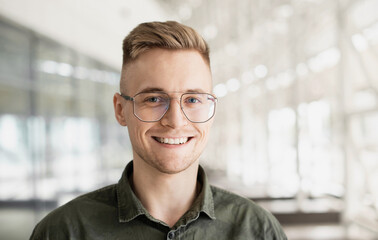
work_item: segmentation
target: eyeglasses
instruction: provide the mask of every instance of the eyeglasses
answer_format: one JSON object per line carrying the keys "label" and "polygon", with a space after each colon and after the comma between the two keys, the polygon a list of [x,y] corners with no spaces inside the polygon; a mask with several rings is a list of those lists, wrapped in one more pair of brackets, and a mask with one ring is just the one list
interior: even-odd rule
{"label": "eyeglasses", "polygon": [[[171,102],[171,99],[167,93],[161,92],[150,92],[146,93],[142,92],[137,94],[133,97],[127,96],[121,93],[121,96],[126,100],[133,102],[133,112],[136,117],[140,120],[144,122],[156,122],[162,119],[165,114],[168,110]],[[183,93],[180,98],[180,105],[181,109],[185,116],[190,122],[197,123],[201,123],[209,121],[214,115],[216,106],[217,98],[211,94],[205,93]]]}

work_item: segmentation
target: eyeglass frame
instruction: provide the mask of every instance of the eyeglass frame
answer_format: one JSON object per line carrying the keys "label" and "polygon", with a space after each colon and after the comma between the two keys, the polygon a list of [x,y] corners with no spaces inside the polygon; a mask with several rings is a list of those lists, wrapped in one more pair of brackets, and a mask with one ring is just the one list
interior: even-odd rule
{"label": "eyeglass frame", "polygon": [[[169,93],[156,91],[157,92],[140,92],[136,94],[132,97],[124,94],[121,91],[120,96],[124,98],[125,100],[133,102],[133,113],[136,118],[143,122],[149,122],[147,123],[157,122],[161,120],[165,115],[168,111],[170,107],[172,98],[167,94]],[[215,114],[216,110],[216,104],[218,100],[218,98],[213,95],[214,94],[199,92],[185,92],[181,94],[180,99],[180,108],[187,120],[193,123],[203,123],[207,122],[213,118]],[[164,113],[162,115],[158,120],[150,121],[146,121],[141,119],[135,112],[135,97],[139,95],[146,93],[158,93],[165,94],[168,96],[169,100],[168,106]],[[212,116],[205,121],[197,122],[199,121],[193,121],[189,119],[184,110],[182,106],[182,97],[187,94],[207,94],[213,97],[214,99],[214,108]]]}

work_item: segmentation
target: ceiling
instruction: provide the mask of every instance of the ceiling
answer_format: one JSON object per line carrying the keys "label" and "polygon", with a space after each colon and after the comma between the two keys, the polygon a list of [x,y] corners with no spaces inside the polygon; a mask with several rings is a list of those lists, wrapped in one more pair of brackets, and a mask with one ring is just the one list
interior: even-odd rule
{"label": "ceiling", "polygon": [[320,62],[324,56],[337,58],[340,54],[338,46],[341,38],[350,39],[354,34],[364,31],[378,22],[378,0],[240,0],[236,1],[216,0],[188,0],[184,1],[166,0],[113,0],[109,1],[91,0],[36,0],[32,1],[22,0],[0,0],[0,15],[17,22],[114,67],[119,70],[121,66],[121,43],[125,35],[140,22],[159,20],[178,20],[193,27],[200,32],[209,43],[211,50],[212,66],[215,84],[224,83],[232,79],[231,87],[239,81],[239,85],[250,82],[254,79],[264,81],[270,77],[295,72],[299,66],[302,70],[316,66],[316,60]]}

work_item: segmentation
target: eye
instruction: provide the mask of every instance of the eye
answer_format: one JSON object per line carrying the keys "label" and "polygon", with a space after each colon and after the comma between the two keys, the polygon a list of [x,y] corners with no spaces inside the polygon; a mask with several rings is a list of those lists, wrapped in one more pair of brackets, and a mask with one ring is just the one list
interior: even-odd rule
{"label": "eye", "polygon": [[188,103],[198,103],[199,101],[197,98],[191,97],[186,100]]}
{"label": "eye", "polygon": [[157,102],[161,100],[161,99],[158,98],[160,97],[150,97],[148,98],[144,101],[149,102]]}

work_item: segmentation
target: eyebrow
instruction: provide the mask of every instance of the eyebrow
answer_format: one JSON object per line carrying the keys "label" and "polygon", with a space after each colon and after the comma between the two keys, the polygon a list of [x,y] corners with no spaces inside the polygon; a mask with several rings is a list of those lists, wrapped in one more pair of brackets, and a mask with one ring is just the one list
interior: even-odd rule
{"label": "eyebrow", "polygon": [[[143,93],[160,92],[167,92],[163,90],[165,89],[153,87],[148,87],[143,89],[138,93]],[[195,89],[188,89],[184,92],[187,93],[207,93],[201,89],[197,88]],[[176,92],[171,92],[174,93]],[[167,93],[169,93],[168,91]]]}
{"label": "eyebrow", "polygon": [[163,92],[163,89],[162,88],[148,87],[146,88],[145,88],[138,92],[140,93],[144,93],[157,92]]}

